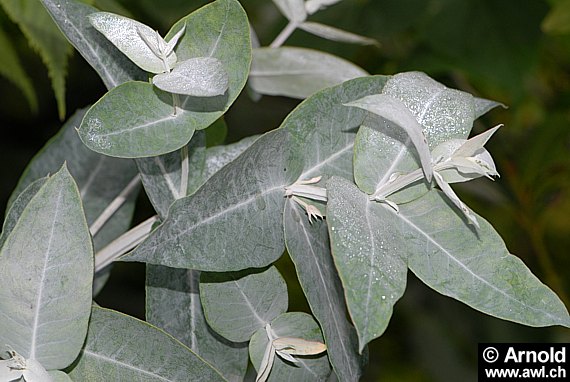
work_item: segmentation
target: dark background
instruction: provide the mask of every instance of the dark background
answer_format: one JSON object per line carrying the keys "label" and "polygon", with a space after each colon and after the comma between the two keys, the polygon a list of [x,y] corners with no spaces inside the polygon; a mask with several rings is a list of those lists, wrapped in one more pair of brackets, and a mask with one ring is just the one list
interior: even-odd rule
{"label": "dark background", "polygon": [[[493,154],[502,177],[494,182],[483,180],[464,185],[457,190],[473,209],[492,223],[505,240],[510,251],[523,259],[532,271],[570,306],[570,75],[570,1],[506,0],[345,0],[309,19],[375,38],[381,43],[380,47],[354,46],[326,41],[297,30],[286,45],[310,47],[329,52],[351,60],[373,74],[392,74],[403,71],[420,70],[449,86],[504,103],[509,109],[495,110],[475,123],[476,132],[503,122],[504,126],[487,146]],[[365,380],[431,381],[476,380],[477,342],[525,342],[570,341],[570,330],[559,328],[530,328],[486,316],[427,288],[410,273],[408,290],[396,307],[389,328],[383,336],[371,343],[371,360]],[[0,204],[3,208],[21,173],[30,159],[62,125],[46,69],[17,26],[0,9],[0,27],[10,36],[26,72],[31,78],[38,102],[37,110],[32,111],[22,92],[6,79],[0,78],[0,160]],[[254,104],[244,93],[227,113],[228,141],[275,128],[298,101],[279,97],[266,97]],[[96,6],[117,12],[122,10],[110,6],[122,5],[129,16],[156,27],[163,35],[174,21],[207,2],[185,0],[150,0],[95,0]],[[128,263],[116,267],[108,284],[97,299],[99,303],[140,317],[144,315],[144,266]],[[67,115],[94,102],[105,93],[105,88],[95,73],[77,53],[69,61],[66,88]],[[243,5],[263,45],[268,45],[286,23],[270,0],[242,0]],[[292,263],[285,257],[278,263],[290,286],[291,310],[306,310],[307,306],[295,280]],[[147,201],[141,196],[135,220],[139,221],[153,213]]]}

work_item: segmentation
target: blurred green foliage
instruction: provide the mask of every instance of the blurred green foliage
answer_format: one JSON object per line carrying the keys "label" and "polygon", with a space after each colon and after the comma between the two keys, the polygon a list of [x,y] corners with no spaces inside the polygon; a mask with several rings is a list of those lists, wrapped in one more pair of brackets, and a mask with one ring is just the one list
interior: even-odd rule
{"label": "blurred green foliage", "polygon": [[[494,111],[475,124],[476,133],[502,122],[505,126],[488,144],[502,177],[493,183],[486,180],[469,183],[457,189],[472,208],[492,223],[504,238],[510,251],[522,258],[538,277],[555,290],[569,307],[570,293],[570,0],[345,0],[310,19],[377,39],[381,44],[380,48],[355,46],[326,41],[297,30],[286,45],[313,47],[347,58],[373,74],[389,74],[410,70],[423,71],[447,85],[504,103],[509,109]],[[431,381],[476,380],[477,343],[497,341],[570,341],[570,331],[559,328],[533,329],[488,317],[426,288],[410,274],[408,290],[396,309],[387,333],[372,343],[370,365],[365,380]],[[4,81],[0,93],[0,113],[3,137],[0,148],[3,158],[1,190],[3,205],[28,160],[61,125],[45,69],[16,25],[0,12],[0,43],[4,56],[0,74],[12,82]],[[275,128],[298,101],[277,97],[265,97],[256,104],[243,95],[226,116],[229,140]],[[207,2],[195,0],[136,0],[95,0],[94,4],[103,9],[132,16],[164,32],[179,18]],[[67,71],[66,96],[67,113],[93,102],[103,94],[104,86],[76,53],[62,68]],[[286,23],[270,0],[242,0],[262,44],[267,46]],[[292,297],[291,310],[308,308],[295,281],[291,261],[284,257],[278,264],[287,275]],[[113,305],[117,292],[110,283],[100,298]],[[111,278],[116,285],[125,281],[124,273],[115,272]],[[140,307],[130,307],[132,313],[140,315]],[[67,58],[66,47],[58,48]],[[11,1],[1,0],[3,6]]]}

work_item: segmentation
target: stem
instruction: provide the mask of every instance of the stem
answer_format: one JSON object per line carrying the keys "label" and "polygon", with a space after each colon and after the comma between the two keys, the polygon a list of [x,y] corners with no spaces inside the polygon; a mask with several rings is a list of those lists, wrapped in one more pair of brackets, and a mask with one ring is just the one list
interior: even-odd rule
{"label": "stem", "polygon": [[179,194],[179,198],[186,196],[188,188],[188,184],[189,162],[189,157],[188,146],[184,146],[181,150],[181,176]]}
{"label": "stem", "polygon": [[158,221],[158,217],[155,215],[125,233],[110,243],[95,255],[95,273],[101,270],[121,256],[125,254],[146,239],[151,232],[153,224]]}
{"label": "stem", "polygon": [[271,48],[277,48],[281,46],[288,38],[294,31],[297,27],[298,25],[296,22],[290,21],[287,25],[280,33],[270,45]]}
{"label": "stem", "polygon": [[105,209],[99,216],[91,225],[89,230],[92,236],[96,235],[104,225],[113,215],[125,202],[130,194],[138,185],[140,181],[138,173],[130,182],[120,193]]}
{"label": "stem", "polygon": [[173,105],[173,115],[176,116],[177,114],[177,107],[181,106],[180,105],[180,102],[179,95],[174,93],[172,93]]}

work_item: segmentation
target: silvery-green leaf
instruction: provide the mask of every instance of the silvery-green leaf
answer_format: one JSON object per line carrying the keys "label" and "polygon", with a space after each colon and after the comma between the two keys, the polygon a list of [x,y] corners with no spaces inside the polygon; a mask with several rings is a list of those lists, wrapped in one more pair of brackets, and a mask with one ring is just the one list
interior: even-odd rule
{"label": "silvery-green leaf", "polygon": [[397,224],[393,224],[395,211],[385,205],[371,201],[368,196],[351,183],[341,178],[333,177],[327,184],[328,195],[327,210],[327,221],[331,242],[332,255],[344,288],[348,310],[358,333],[360,351],[371,340],[380,336],[387,327],[394,305],[405,291],[407,270],[404,250],[406,237]]}
{"label": "silvery-green leaf", "polygon": [[431,155],[426,137],[423,132],[423,128],[405,104],[396,99],[384,94],[378,94],[365,97],[345,105],[357,107],[368,111],[400,127],[406,131],[407,135],[413,144],[419,157],[423,171],[428,182],[430,182],[433,173]]}
{"label": "silvery-green leaf", "polygon": [[162,381],[187,382],[189,377],[194,381],[212,382],[225,380],[213,367],[173,337],[161,330],[144,322],[118,312],[93,306],[86,341],[78,360],[68,372],[73,381],[133,381],[158,382]]}
{"label": "silvery-green leaf", "polygon": [[283,15],[289,20],[298,23],[303,21],[307,18],[307,13],[305,9],[305,0],[273,0],[273,1]]}
{"label": "silvery-green leaf", "polygon": [[298,28],[315,35],[332,41],[364,45],[379,45],[378,41],[372,38],[366,37],[326,25],[314,22],[306,21],[298,25]]}
{"label": "silvery-green leaf", "polygon": [[346,304],[344,298],[344,293],[331,253],[326,221],[309,222],[304,212],[293,201],[288,201],[285,206],[284,216],[285,238],[288,252],[294,264],[299,281],[314,315],[320,324],[327,347],[328,357],[337,375],[344,381],[358,381],[363,372],[367,357],[358,354],[358,338],[355,330],[346,316]]}
{"label": "silvery-green leaf", "polygon": [[[187,190],[187,185],[182,185],[182,152],[179,150],[164,155],[145,158],[139,158],[135,160],[137,164],[143,185],[151,203],[161,218],[164,219],[168,212],[170,205],[177,199],[186,196],[186,194],[181,194],[182,190]],[[205,154],[205,136],[204,132],[198,132],[187,146],[189,167],[200,169],[204,166]],[[188,176],[192,177],[200,175],[192,172]]]}
{"label": "silvery-green leaf", "polygon": [[305,98],[321,89],[342,83],[347,80],[368,75],[365,71],[357,66],[343,59],[323,52],[303,48],[281,47],[279,48],[261,48],[253,50],[253,59],[249,83],[256,92],[268,95],[280,95],[295,98]]}
{"label": "silvery-green leaf", "polygon": [[[137,171],[136,167],[132,161],[114,158],[95,153],[83,145],[77,134],[76,130],[86,110],[79,110],[66,122],[62,128],[34,157],[28,165],[13,192],[8,205],[11,206],[17,195],[35,180],[57,172],[65,161],[78,186],[88,224],[92,224],[104,210],[121,192],[136,175]],[[124,203],[98,232],[93,238],[95,250],[99,250],[123,233],[129,228],[134,208],[137,192],[132,192]]]}
{"label": "silvery-green leaf", "polygon": [[67,367],[77,356],[84,340],[90,311],[93,268],[93,251],[89,232],[82,208],[79,189],[64,165],[61,170],[51,176],[29,202],[5,241],[0,254],[3,266],[0,270],[0,310],[4,318],[0,327],[0,343],[7,344],[24,357],[37,360],[47,369],[59,369]]}
{"label": "silvery-green leaf", "polygon": [[197,354],[215,367],[228,381],[237,382],[243,381],[247,366],[248,360],[247,344],[230,342],[213,331],[206,322],[199,297],[199,271],[177,269],[159,266],[147,265],[146,284],[146,305],[145,310],[147,322],[161,328],[179,340]]}
{"label": "silvery-green leaf", "polygon": [[161,91],[148,83],[134,82],[117,87],[108,93],[89,110],[80,128],[80,135],[84,143],[91,149],[111,156],[135,158],[162,155],[181,148],[189,142],[195,130],[205,129],[219,118],[235,100],[245,85],[251,60],[251,52],[249,36],[249,26],[245,12],[237,0],[217,0],[201,8],[178,21],[167,35],[167,42],[185,25],[185,32],[175,48],[179,62],[198,57],[212,57],[218,59],[223,64],[228,77],[229,86],[224,95],[212,97],[198,97],[175,95]]}
{"label": "silvery-green leaf", "polygon": [[73,382],[69,376],[65,373],[63,371],[55,370],[50,370],[52,371],[48,371],[48,373],[54,382]]}
{"label": "silvery-green leaf", "polygon": [[153,84],[162,90],[174,93],[198,97],[210,97],[219,95],[223,95],[228,88],[228,77],[222,64],[218,59],[211,57],[197,57],[180,62],[175,66],[171,72],[159,74],[153,77]]}
{"label": "silvery-green leaf", "polygon": [[449,205],[449,201],[438,191],[434,190],[414,202],[400,206],[400,213],[394,216],[406,233],[406,245],[408,256],[408,266],[422,281],[438,292],[456,299],[476,309],[493,316],[531,326],[539,326],[562,325],[570,328],[570,316],[560,299],[546,286],[537,279],[520,259],[508,253],[503,241],[491,225],[482,218],[477,216],[480,226],[476,233],[463,221],[461,216]]}
{"label": "silvery-green leaf", "polygon": [[[473,97],[469,94],[447,88],[424,74],[417,72],[396,74],[390,78],[381,93],[399,100],[409,108],[423,128],[430,149],[452,138],[465,139],[471,130],[474,118]],[[372,195],[381,185],[385,185],[393,174],[406,173],[416,170],[419,166],[409,137],[397,131],[399,127],[379,118],[371,118],[358,132],[355,145],[354,177],[359,188]],[[424,182],[418,186],[402,191],[390,197],[395,201],[402,202],[413,200],[428,190]]]}
{"label": "silvery-green leaf", "polygon": [[309,15],[313,14],[319,10],[323,9],[331,5],[333,5],[341,1],[342,0],[307,0],[305,3],[305,7],[307,12]]}
{"label": "silvery-green leaf", "polygon": [[300,173],[301,158],[298,152],[298,144],[286,129],[277,129],[262,136],[237,158],[212,176],[200,189],[190,196],[178,200],[171,206],[168,218],[148,238],[131,253],[120,258],[126,261],[139,261],[173,267],[212,271],[230,271],[253,267],[263,267],[273,262],[283,254],[284,244],[281,214],[284,204],[284,187],[293,183]]}
{"label": "silvery-green leaf", "polygon": [[273,266],[265,270],[244,271],[237,273],[201,273],[200,294],[206,319],[208,323],[215,331],[231,341],[239,342],[248,341],[259,328],[265,330],[265,325],[287,310],[288,304],[287,285],[277,269]]}
{"label": "silvery-green leaf", "polygon": [[88,16],[99,11],[95,8],[76,0],[41,0],[44,6],[64,35],[99,75],[108,89],[130,80],[145,80],[148,75],[122,54],[117,54],[116,49],[109,40],[90,25]]}
{"label": "silvery-green leaf", "polygon": [[23,377],[26,382],[55,382],[51,376],[43,366],[39,362],[34,359],[26,359],[26,368],[22,374]]}
{"label": "silvery-green leaf", "polygon": [[225,101],[211,98],[206,101],[200,101],[196,106],[211,108],[211,112],[203,112],[196,110],[186,110],[178,106],[175,113],[174,106],[175,98],[172,94],[161,91],[149,83],[132,81],[123,84],[111,90],[89,109],[83,120],[79,129],[79,135],[84,144],[92,150],[102,154],[116,157],[129,158],[147,157],[165,154],[178,149],[187,144],[197,127],[205,128],[216,120],[224,106]]}
{"label": "silvery-green leaf", "polygon": [[107,12],[95,12],[88,16],[89,22],[124,54],[139,67],[148,72],[155,73],[162,73],[172,68],[177,61],[176,55],[173,51],[166,59],[166,63],[149,45],[148,42],[154,42],[158,48],[157,32],[148,26],[135,20],[115,14]]}
{"label": "silvery-green leaf", "polygon": [[[314,356],[294,356],[297,362],[293,364],[285,361],[279,356],[275,356],[269,376],[268,381],[290,381],[303,382],[324,381],[332,372],[325,353]],[[284,313],[272,320],[271,324],[271,328],[278,337],[290,337],[301,338],[310,341],[324,342],[318,325],[312,317],[305,313],[293,312],[295,313]],[[249,347],[250,356],[252,363],[257,371],[259,371],[263,355],[269,341],[265,328],[261,328],[255,333],[251,339]]]}

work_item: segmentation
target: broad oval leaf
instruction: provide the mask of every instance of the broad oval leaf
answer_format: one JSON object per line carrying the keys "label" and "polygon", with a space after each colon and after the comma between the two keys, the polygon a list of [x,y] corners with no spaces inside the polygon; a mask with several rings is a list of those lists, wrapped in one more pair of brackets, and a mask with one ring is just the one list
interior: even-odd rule
{"label": "broad oval leaf", "polygon": [[560,325],[570,327],[570,317],[564,305],[556,295],[536,278],[520,259],[508,253],[503,241],[490,224],[477,215],[480,228],[475,232],[468,226],[440,192],[434,190],[413,202],[402,206],[399,214],[394,214],[392,221],[402,227],[406,235],[405,248],[408,255],[408,266],[423,282],[440,293],[458,300],[489,315],[531,326],[541,326]]}
{"label": "broad oval leaf", "polygon": [[285,206],[284,217],[285,239],[288,253],[294,263],[298,278],[312,312],[322,328],[329,359],[336,373],[342,381],[358,381],[363,372],[367,357],[358,354],[358,338],[355,330],[346,316],[346,304],[344,298],[344,292],[331,253],[326,221],[309,222],[304,212],[293,201],[288,201]]}
{"label": "broad oval leaf", "polygon": [[172,71],[168,73],[159,74],[153,77],[153,84],[162,90],[173,93],[198,97],[209,97],[223,95],[228,88],[228,76],[222,64],[218,59],[211,57],[198,57],[186,60],[176,65]]}
{"label": "broad oval leaf", "polygon": [[295,98],[306,98],[321,89],[342,83],[347,80],[368,75],[365,71],[352,63],[338,57],[318,51],[303,48],[281,47],[279,48],[259,48],[253,50],[253,59],[249,83],[254,91],[268,95],[280,95]]}
{"label": "broad oval leaf", "polygon": [[[325,353],[314,356],[293,356],[297,363],[294,364],[283,360],[279,355],[275,355],[269,376],[268,381],[291,381],[304,382],[325,381],[332,372]],[[284,313],[274,319],[270,324],[272,329],[278,337],[289,337],[300,338],[311,341],[323,342],[323,338],[318,325],[312,317],[306,313],[295,312],[291,313]],[[253,336],[250,342],[249,349],[251,361],[257,371],[259,371],[263,355],[269,341],[267,335],[265,328],[260,328]]]}
{"label": "broad oval leaf", "polygon": [[327,210],[327,221],[331,242],[332,255],[344,288],[348,310],[358,333],[360,352],[369,341],[380,336],[386,328],[391,317],[394,305],[403,294],[406,286],[407,268],[401,248],[406,239],[402,234],[396,224],[389,224],[393,213],[386,205],[370,201],[368,196],[351,183],[341,178],[333,177],[327,184],[328,195]]}
{"label": "broad oval leaf", "polygon": [[225,381],[219,372],[181,343],[163,331],[142,321],[114,311],[93,306],[86,342],[78,360],[68,372],[73,381],[121,381],[146,381],[151,382],[158,381],[186,382],[191,375],[193,381]]}
{"label": "broad oval leaf", "polygon": [[188,143],[197,127],[205,128],[217,119],[224,104],[218,100],[210,101],[211,112],[197,112],[176,107],[176,112],[174,106],[176,101],[172,94],[161,91],[149,83],[132,81],[125,83],[111,90],[89,109],[83,120],[79,129],[79,135],[84,144],[92,150],[110,156],[126,158],[132,158],[153,156],[165,154],[178,149]]}
{"label": "broad oval leaf", "polygon": [[122,54],[117,54],[116,49],[109,40],[94,28],[89,21],[88,16],[99,11],[95,8],[76,0],[40,0],[58,27],[76,49],[95,70],[101,78],[107,88],[110,89],[130,80],[145,80],[148,75]]}
{"label": "broad oval leaf", "polygon": [[244,271],[237,273],[201,273],[200,294],[206,319],[210,326],[218,333],[231,341],[238,342],[248,341],[256,331],[287,310],[288,304],[287,285],[278,270],[274,266],[262,271]]}
{"label": "broad oval leaf", "polygon": [[293,183],[300,173],[301,161],[298,144],[286,129],[277,129],[262,136],[232,162],[213,175],[200,189],[190,196],[178,200],[171,206],[168,218],[152,233],[150,237],[131,253],[121,257],[125,261],[138,261],[174,267],[220,272],[267,266],[283,254],[284,244],[281,213],[283,209],[285,186]]}
{"label": "broad oval leaf", "polygon": [[171,69],[177,61],[176,54],[173,52],[167,56],[165,62],[155,53],[149,45],[150,42],[156,42],[157,49],[159,44],[157,32],[146,25],[135,20],[109,12],[98,12],[87,15],[92,26],[100,32],[124,54],[139,67],[148,72],[155,73],[162,73]]}
{"label": "broad oval leaf", "polygon": [[85,337],[91,304],[93,268],[93,252],[89,232],[81,204],[79,190],[65,166],[50,177],[27,204],[18,221],[6,239],[0,255],[3,266],[0,270],[0,310],[5,318],[0,328],[0,343],[7,344],[25,358],[37,360],[48,370],[65,368],[77,357]]}
{"label": "broad oval leaf", "polygon": [[239,343],[231,342],[216,333],[210,328],[205,319],[199,293],[199,285],[200,271],[177,269],[159,266],[148,265],[146,269],[146,301],[145,312],[147,322],[160,328],[179,340],[198,355],[214,366],[228,381],[237,382],[243,381],[246,371],[248,359],[247,343]]}

